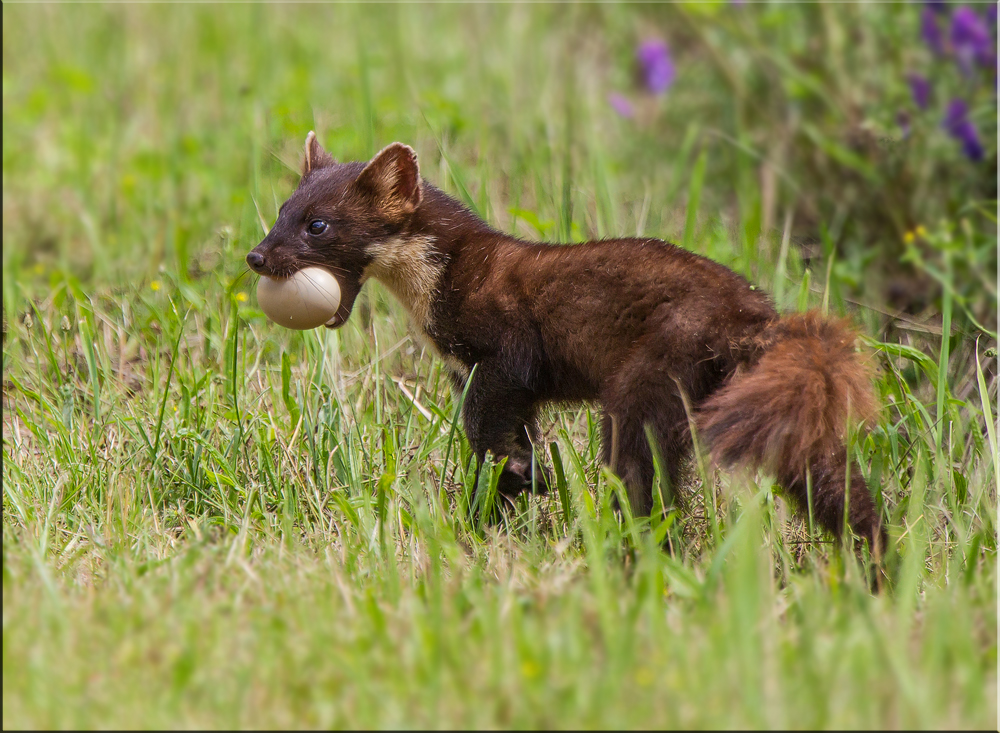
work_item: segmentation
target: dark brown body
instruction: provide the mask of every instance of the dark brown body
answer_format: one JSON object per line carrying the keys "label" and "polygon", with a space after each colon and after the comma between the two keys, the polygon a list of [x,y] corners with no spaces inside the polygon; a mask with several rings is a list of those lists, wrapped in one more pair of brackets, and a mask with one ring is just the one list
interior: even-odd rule
{"label": "dark brown body", "polygon": [[[367,164],[335,164],[309,136],[303,181],[284,207],[272,232],[247,258],[253,268],[264,275],[285,274],[310,264],[322,264],[339,276],[345,296],[337,324],[345,321],[364,279],[376,276],[409,308],[417,328],[451,367],[457,387],[464,388],[474,365],[476,370],[464,404],[463,420],[467,437],[481,460],[487,450],[508,459],[499,488],[508,494],[545,484],[544,474],[530,475],[538,407],[548,402],[596,401],[603,407],[603,459],[624,479],[633,511],[647,515],[652,509],[653,462],[646,431],[650,427],[672,481],[691,442],[687,406],[717,460],[768,468],[821,524],[838,535],[844,521],[847,457],[844,437],[849,423],[868,418],[873,408],[868,374],[854,348],[854,335],[841,324],[808,314],[780,319],[766,296],[730,269],[654,238],[609,240],[568,246],[524,242],[491,229],[464,207],[420,179],[414,153],[396,143]],[[852,467],[848,522],[858,534],[872,541],[882,530],[871,496],[856,466]]]}
{"label": "dark brown body", "polygon": [[[537,407],[546,402],[596,400],[604,407],[604,457],[635,490],[629,498],[636,512],[651,510],[652,462],[644,425],[651,424],[660,440],[666,466],[675,471],[690,442],[687,415],[679,388],[697,405],[748,357],[753,339],[777,315],[764,296],[742,278],[722,266],[661,241],[625,239],[568,246],[533,244],[492,236],[486,241],[463,245],[447,270],[430,335],[440,349],[468,365],[479,364],[477,379],[467,399],[469,417],[483,414],[484,419],[465,422],[470,440],[510,456],[517,466],[530,461],[530,447],[524,439],[532,434]],[[495,405],[509,406],[501,415]]]}

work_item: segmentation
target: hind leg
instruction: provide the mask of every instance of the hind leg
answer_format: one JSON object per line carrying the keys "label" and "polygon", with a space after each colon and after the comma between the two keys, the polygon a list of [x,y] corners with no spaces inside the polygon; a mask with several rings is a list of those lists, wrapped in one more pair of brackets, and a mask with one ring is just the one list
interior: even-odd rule
{"label": "hind leg", "polygon": [[635,516],[650,516],[654,504],[652,491],[655,472],[653,457],[645,427],[650,427],[661,458],[669,486],[663,487],[663,500],[665,505],[671,504],[676,493],[681,461],[690,447],[686,413],[679,395],[661,392],[657,401],[651,401],[643,390],[629,390],[629,394],[605,401],[606,412],[602,420],[602,460],[624,481],[632,511]]}

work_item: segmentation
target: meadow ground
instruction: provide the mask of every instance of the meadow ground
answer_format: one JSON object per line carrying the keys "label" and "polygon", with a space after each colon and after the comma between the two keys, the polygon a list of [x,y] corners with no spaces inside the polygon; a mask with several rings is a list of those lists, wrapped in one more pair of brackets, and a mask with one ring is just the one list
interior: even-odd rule
{"label": "meadow ground", "polygon": [[[428,6],[7,5],[3,9],[3,726],[19,727],[610,727],[995,728],[997,724],[996,86],[988,71],[963,69],[959,43],[935,54],[920,5]],[[521,498],[500,528],[467,520],[473,478],[469,447],[454,420],[459,404],[440,363],[411,338],[404,312],[377,284],[368,284],[345,328],[298,333],[278,329],[259,312],[243,260],[296,182],[302,142],[311,128],[340,159],[364,159],[395,139],[416,147],[425,176],[507,232],[560,241],[639,234],[661,236],[728,265],[769,291],[783,310],[823,309],[852,317],[876,366],[881,411],[873,430],[850,443],[890,528],[887,588],[871,594],[863,561],[791,515],[771,477],[721,472],[697,459],[687,468],[686,508],[651,523],[609,511],[618,480],[600,468],[594,409],[551,409],[538,457],[554,469],[558,487],[545,498]],[[653,35],[669,43],[660,81],[635,77],[635,46]],[[940,126],[952,97],[961,97],[984,148],[976,157],[967,127]],[[910,94],[914,73],[933,85],[927,106]],[[945,34],[959,10],[933,15]]]}

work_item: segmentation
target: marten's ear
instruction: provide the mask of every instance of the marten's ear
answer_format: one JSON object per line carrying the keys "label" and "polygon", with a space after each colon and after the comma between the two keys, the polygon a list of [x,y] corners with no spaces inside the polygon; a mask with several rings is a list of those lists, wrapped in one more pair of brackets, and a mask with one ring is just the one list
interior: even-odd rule
{"label": "marten's ear", "polygon": [[416,153],[409,146],[396,142],[386,147],[371,160],[358,177],[355,185],[362,194],[370,196],[385,218],[397,219],[414,212],[422,200],[422,191]]}
{"label": "marten's ear", "polygon": [[303,176],[313,170],[334,165],[335,161],[332,156],[323,149],[316,138],[315,132],[310,131],[307,136],[305,143],[305,149],[303,167]]}

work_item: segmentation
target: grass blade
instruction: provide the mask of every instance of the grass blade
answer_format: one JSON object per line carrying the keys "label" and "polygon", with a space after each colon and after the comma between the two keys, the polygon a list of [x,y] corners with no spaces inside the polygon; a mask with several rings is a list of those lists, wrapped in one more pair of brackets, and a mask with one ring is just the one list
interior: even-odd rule
{"label": "grass blade", "polygon": [[690,251],[693,243],[697,221],[697,217],[707,164],[707,150],[703,149],[697,158],[689,185],[686,220],[682,244],[683,248]]}

